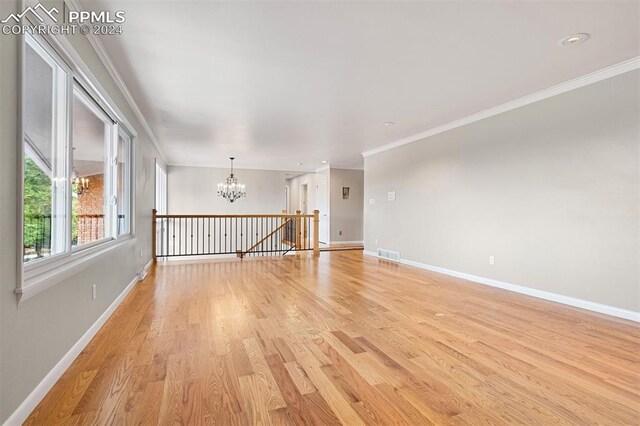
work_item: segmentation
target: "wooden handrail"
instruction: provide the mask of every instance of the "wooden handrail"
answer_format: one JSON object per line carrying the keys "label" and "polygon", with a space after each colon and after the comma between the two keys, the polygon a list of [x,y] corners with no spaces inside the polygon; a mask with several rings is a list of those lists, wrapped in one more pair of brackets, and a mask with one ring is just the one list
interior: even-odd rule
{"label": "wooden handrail", "polygon": [[156,217],[160,219],[169,218],[313,218],[315,215],[281,214],[240,214],[236,215],[157,215]]}
{"label": "wooden handrail", "polygon": [[[152,212],[152,249],[153,260],[174,256],[185,256],[227,254],[233,253],[242,258],[246,255],[262,254],[267,255],[274,253],[286,254],[291,251],[313,251],[314,255],[319,256],[319,210],[314,210],[313,214],[303,214],[299,209],[293,214],[289,214],[285,211],[279,214],[169,214],[158,215],[154,208]],[[268,238],[273,238],[273,244],[269,244]],[[283,234],[279,237],[274,237],[279,232]]]}
{"label": "wooden handrail", "polygon": [[244,255],[249,253],[274,234],[285,226],[290,222],[293,220],[291,219],[287,219],[287,220],[277,227],[272,231],[244,252],[239,251],[238,256],[242,258]]}

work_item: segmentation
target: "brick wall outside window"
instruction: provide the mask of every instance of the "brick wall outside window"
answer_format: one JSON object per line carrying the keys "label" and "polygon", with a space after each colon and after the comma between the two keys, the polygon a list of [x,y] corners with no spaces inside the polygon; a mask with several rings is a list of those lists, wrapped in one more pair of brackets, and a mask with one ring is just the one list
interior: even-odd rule
{"label": "brick wall outside window", "polygon": [[78,219],[78,245],[104,238],[104,177],[102,173],[97,175],[86,176],[89,180],[89,191],[83,194],[78,196],[78,202],[76,208],[76,212]]}

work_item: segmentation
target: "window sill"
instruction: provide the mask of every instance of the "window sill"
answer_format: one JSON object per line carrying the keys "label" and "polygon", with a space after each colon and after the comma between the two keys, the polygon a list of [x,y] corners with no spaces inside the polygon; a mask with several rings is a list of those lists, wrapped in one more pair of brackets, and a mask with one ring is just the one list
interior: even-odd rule
{"label": "window sill", "polygon": [[73,253],[70,255],[55,261],[49,262],[38,267],[23,271],[23,282],[21,287],[16,289],[15,292],[18,296],[18,302],[19,304],[25,301],[39,293],[55,285],[77,273],[105,255],[113,252],[121,248],[135,243],[136,239],[134,236],[126,236],[119,239],[107,242]]}

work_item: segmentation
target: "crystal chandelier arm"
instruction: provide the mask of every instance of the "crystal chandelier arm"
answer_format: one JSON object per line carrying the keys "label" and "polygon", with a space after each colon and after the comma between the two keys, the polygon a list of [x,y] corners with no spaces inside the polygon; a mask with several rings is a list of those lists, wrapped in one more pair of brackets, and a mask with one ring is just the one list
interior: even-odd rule
{"label": "crystal chandelier arm", "polygon": [[231,163],[231,173],[227,178],[225,183],[222,182],[217,184],[217,195],[222,197],[229,202],[233,202],[238,199],[246,196],[246,192],[245,185],[238,182],[238,179],[234,176],[233,169],[233,163],[234,157],[230,157]]}

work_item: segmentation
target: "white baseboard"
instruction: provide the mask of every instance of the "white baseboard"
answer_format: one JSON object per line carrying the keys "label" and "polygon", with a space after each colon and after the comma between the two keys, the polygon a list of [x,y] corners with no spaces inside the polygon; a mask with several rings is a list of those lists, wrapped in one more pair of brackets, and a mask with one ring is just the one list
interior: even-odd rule
{"label": "white baseboard", "polygon": [[96,321],[72,347],[42,380],[13,413],[4,423],[5,426],[12,426],[22,424],[54,385],[105,323],[120,304],[133,288],[139,281],[139,277],[137,274],[128,285]]}
{"label": "white baseboard", "polygon": [[145,279],[151,266],[153,263],[153,259],[150,259],[149,261],[138,274],[138,280],[141,281]]}
{"label": "white baseboard", "polygon": [[326,245],[354,245],[358,244],[362,245],[365,243],[362,241],[331,241]]}
{"label": "white baseboard", "polygon": [[[636,322],[640,322],[640,313],[585,300],[575,298],[550,292],[522,286],[501,281],[447,269],[418,262],[402,258],[400,263],[443,274],[471,281],[482,284],[507,290],[543,299],[608,315],[629,320]],[[365,250],[364,254],[375,257],[378,257],[375,252]]]}

